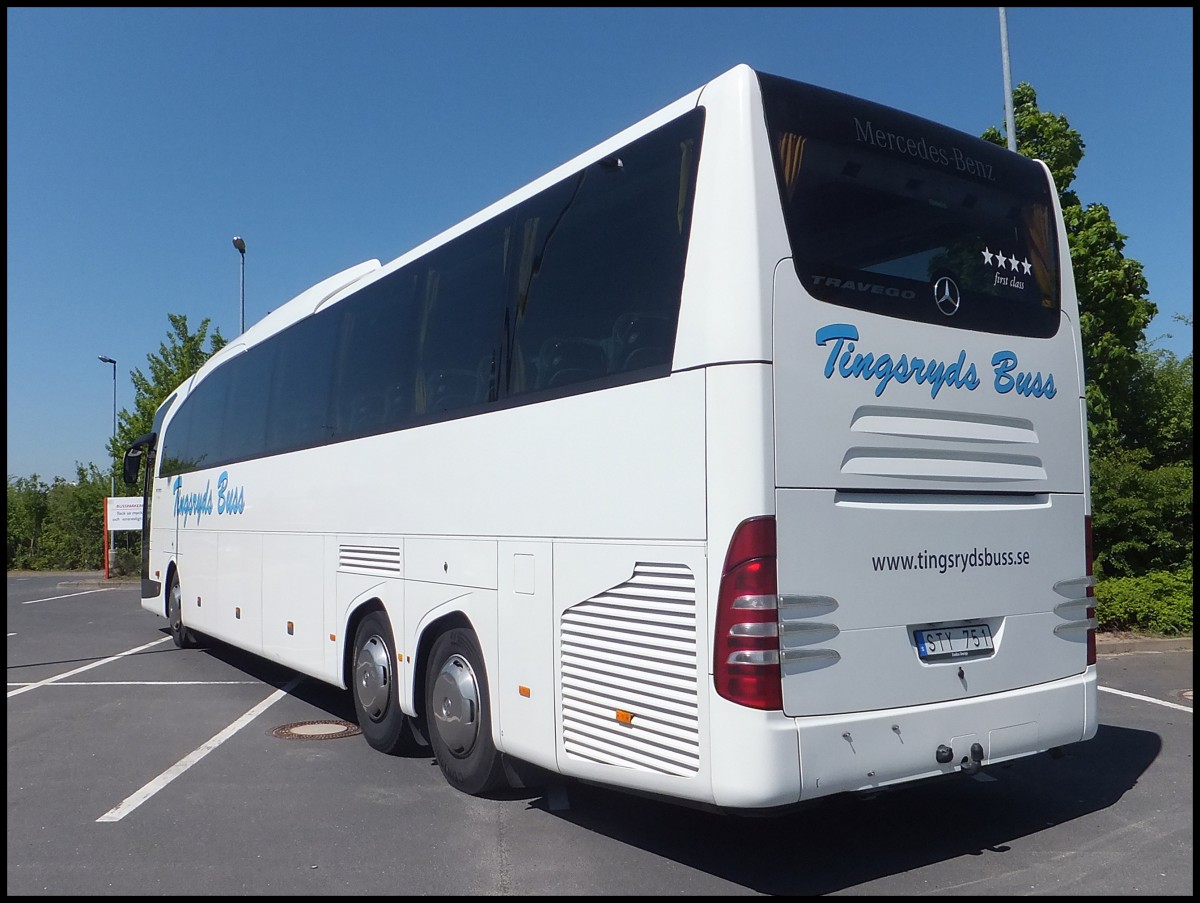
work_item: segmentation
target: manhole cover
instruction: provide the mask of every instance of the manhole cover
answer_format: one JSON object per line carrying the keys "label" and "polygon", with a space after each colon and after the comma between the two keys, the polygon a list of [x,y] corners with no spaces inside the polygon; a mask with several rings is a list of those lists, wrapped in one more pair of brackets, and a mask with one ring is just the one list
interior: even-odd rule
{"label": "manhole cover", "polygon": [[330,720],[326,721],[310,721],[298,722],[282,725],[269,730],[270,735],[281,739],[298,740],[324,740],[355,736],[361,733],[360,728],[353,723],[341,720]]}

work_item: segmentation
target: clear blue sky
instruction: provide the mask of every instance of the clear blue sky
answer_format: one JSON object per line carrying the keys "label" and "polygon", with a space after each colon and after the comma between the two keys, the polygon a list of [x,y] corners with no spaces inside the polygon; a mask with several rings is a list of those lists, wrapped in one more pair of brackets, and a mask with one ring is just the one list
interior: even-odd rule
{"label": "clear blue sky", "polygon": [[[74,478],[76,463],[108,466],[106,443],[112,431],[112,370],[98,355],[117,359],[117,407],[133,407],[132,373],[167,339],[170,313],[185,314],[192,329],[206,318],[229,339],[239,333],[241,260],[230,239],[244,236],[247,326],[312,284],[365,259],[388,261],[738,63],[882,102],[976,134],[1005,122],[999,8],[694,9],[36,9],[8,7],[8,475]],[[1172,316],[1192,313],[1193,11],[1189,8],[1021,8],[1007,9],[1012,80],[1034,85],[1041,110],[1064,115],[1087,145],[1074,187],[1084,203],[1104,203],[1127,238],[1126,255],[1142,262],[1159,314],[1147,336],[1181,357],[1192,352],[1191,330]]]}

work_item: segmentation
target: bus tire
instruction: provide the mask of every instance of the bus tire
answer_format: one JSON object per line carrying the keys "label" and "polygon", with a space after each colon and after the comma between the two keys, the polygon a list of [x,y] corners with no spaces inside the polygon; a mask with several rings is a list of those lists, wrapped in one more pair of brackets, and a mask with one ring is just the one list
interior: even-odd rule
{"label": "bus tire", "polygon": [[450,786],[472,795],[483,795],[507,787],[502,759],[493,742],[490,709],[490,699],[483,659],[476,636],[470,629],[454,628],[439,636],[432,648],[428,663],[426,686],[426,724],[429,741],[440,769]]}
{"label": "bus tire", "polygon": [[364,617],[356,630],[352,677],[352,693],[360,730],[371,747],[388,755],[412,752],[417,748],[407,717],[400,707],[398,695],[398,666],[391,623],[383,612],[373,611]]}
{"label": "bus tire", "polygon": [[196,634],[183,623],[181,586],[178,572],[176,569],[173,573],[168,595],[167,613],[169,622],[169,630],[175,645],[181,649],[194,648],[199,645]]}

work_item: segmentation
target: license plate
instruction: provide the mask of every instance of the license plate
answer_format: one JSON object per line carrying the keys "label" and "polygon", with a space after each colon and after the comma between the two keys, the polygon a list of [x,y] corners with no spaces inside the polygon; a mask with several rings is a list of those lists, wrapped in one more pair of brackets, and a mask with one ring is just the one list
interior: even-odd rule
{"label": "license plate", "polygon": [[914,636],[921,660],[928,662],[951,660],[991,655],[994,649],[990,627],[985,624],[968,624],[952,627],[919,629],[914,631]]}

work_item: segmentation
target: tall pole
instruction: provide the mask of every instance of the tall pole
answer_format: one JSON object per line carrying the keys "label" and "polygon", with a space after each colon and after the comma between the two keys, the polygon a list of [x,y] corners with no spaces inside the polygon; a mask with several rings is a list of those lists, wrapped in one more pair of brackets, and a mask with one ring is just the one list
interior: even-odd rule
{"label": "tall pole", "polygon": [[1005,97],[1007,144],[1009,151],[1016,151],[1016,136],[1012,94],[1011,75],[1008,41],[1006,11],[1005,7],[999,7],[1002,53],[1003,74]]}
{"label": "tall pole", "polygon": [[246,247],[244,239],[239,236],[235,236],[232,240],[234,246],[238,251],[241,257],[241,294],[240,333],[245,333],[245,295],[244,284]]}
{"label": "tall pole", "polygon": [[[112,450],[115,455],[116,447],[117,421],[117,360],[106,356],[99,356],[99,361],[112,365],[113,382],[112,427]],[[110,470],[110,498],[115,497],[115,458]],[[115,553],[115,531],[108,531],[110,539],[110,563]]]}

